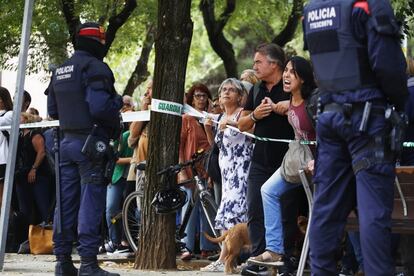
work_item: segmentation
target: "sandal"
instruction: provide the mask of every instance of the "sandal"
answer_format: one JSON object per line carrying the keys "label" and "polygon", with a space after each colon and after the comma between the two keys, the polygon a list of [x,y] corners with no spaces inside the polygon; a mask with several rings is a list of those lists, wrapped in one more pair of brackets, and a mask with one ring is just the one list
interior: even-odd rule
{"label": "sandal", "polygon": [[247,262],[257,264],[268,265],[280,266],[284,265],[283,259],[283,255],[270,251],[266,251],[260,255],[253,257],[249,258]]}
{"label": "sandal", "polygon": [[182,253],[180,259],[183,261],[188,261],[192,259],[193,255],[190,253],[192,252],[186,251]]}

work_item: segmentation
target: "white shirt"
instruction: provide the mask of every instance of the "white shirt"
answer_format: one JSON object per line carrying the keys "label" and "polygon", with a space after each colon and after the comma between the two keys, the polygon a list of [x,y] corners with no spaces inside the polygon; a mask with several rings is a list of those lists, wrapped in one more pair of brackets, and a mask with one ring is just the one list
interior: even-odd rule
{"label": "white shirt", "polygon": [[[6,164],[7,162],[8,153],[9,149],[8,145],[7,138],[4,136],[2,131],[0,131],[0,164]],[[7,111],[4,110],[0,110],[0,126],[6,126],[11,125],[12,119],[12,111],[5,112]]]}

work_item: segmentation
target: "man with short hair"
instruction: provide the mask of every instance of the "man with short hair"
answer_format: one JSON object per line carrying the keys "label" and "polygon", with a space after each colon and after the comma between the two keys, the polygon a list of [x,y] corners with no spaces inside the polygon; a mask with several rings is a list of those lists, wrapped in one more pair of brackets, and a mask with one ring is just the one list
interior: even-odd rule
{"label": "man with short hair", "polygon": [[[122,105],[122,97],[117,94],[114,88],[114,78],[111,69],[103,61],[106,52],[105,43],[105,33],[103,27],[96,23],[82,23],[76,33],[75,54],[55,70],[48,88],[48,114],[55,119],[59,119],[60,129],[62,133],[59,149],[60,157],[59,163],[60,173],[60,202],[61,210],[56,210],[54,222],[54,253],[57,259],[55,271],[55,276],[119,276],[119,274],[110,273],[101,269],[97,261],[98,248],[101,243],[101,222],[105,207],[107,185],[112,175],[109,164],[113,163],[113,155],[109,143],[110,139],[118,138],[120,131],[119,111]],[[76,236],[79,242],[78,250],[81,260],[79,272],[74,266],[71,259],[72,246]],[[57,223],[60,218],[59,212],[61,212],[61,229],[57,229]]]}
{"label": "man with short hair", "polygon": [[[282,107],[278,103],[289,99],[289,95],[283,91],[282,75],[285,61],[285,55],[283,49],[277,45],[273,44],[261,44],[256,49],[253,68],[260,81],[250,90],[244,110],[239,121],[238,126],[241,131],[246,131],[254,128],[254,134],[258,136],[270,138],[291,139],[294,137],[292,128],[289,124],[286,116],[282,113],[287,110]],[[252,244],[251,256],[257,256],[264,252],[266,244],[265,237],[264,216],[260,189],[263,184],[279,167],[288,148],[286,143],[268,142],[256,140],[250,167],[248,179],[247,201],[248,215],[248,226],[249,234]],[[242,271],[242,275],[251,275],[265,269],[256,265],[249,265]]]}

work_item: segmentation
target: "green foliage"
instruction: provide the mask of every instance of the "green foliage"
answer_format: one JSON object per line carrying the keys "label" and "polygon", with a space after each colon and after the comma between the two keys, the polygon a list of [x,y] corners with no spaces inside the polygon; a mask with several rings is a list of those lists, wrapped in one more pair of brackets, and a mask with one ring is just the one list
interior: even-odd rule
{"label": "green foliage", "polygon": [[[236,8],[225,27],[224,32],[227,39],[233,44],[240,71],[251,67],[254,49],[259,43],[271,41],[282,29],[286,23],[292,7],[292,0],[237,0]],[[33,16],[32,33],[30,44],[28,71],[35,72],[46,69],[49,64],[60,64],[68,57],[73,50],[70,40],[68,30],[61,6],[61,0],[36,0]],[[126,84],[138,60],[148,24],[156,23],[157,13],[157,0],[137,0],[137,7],[127,22],[119,29],[105,61],[110,65],[114,72],[117,81],[116,85],[117,91],[122,91]],[[186,87],[190,86],[193,82],[201,80],[216,83],[220,82],[225,76],[222,60],[216,54],[211,47],[199,8],[199,1],[194,0],[192,4],[192,19],[194,23],[194,29],[186,77]],[[19,51],[21,28],[24,4],[24,0],[0,0],[0,6],[2,10],[0,14],[0,68],[13,69],[17,66],[15,61]],[[82,22],[99,20],[107,26],[109,17],[121,11],[125,0],[74,0],[76,14],[80,16]],[[404,21],[406,33],[411,37],[414,32],[414,0],[391,0],[397,16]],[[287,52],[307,56],[303,49],[302,31],[300,27],[296,31],[295,36],[285,47]],[[216,19],[220,16],[226,4],[226,0],[215,0]],[[151,73],[153,72],[155,52],[152,51],[148,66]],[[138,95],[144,91],[143,87],[138,87]]]}

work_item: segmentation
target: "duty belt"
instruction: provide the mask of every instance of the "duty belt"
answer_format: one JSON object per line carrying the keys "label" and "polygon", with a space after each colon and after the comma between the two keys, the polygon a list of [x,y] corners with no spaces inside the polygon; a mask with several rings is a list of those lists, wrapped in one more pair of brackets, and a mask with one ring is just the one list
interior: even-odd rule
{"label": "duty belt", "polygon": [[87,137],[89,135],[90,131],[91,130],[62,130],[63,138],[78,138],[83,139]]}
{"label": "duty belt", "polygon": [[[350,117],[354,112],[358,113],[363,112],[365,107],[365,103],[346,103],[342,104],[334,103],[330,103],[323,106],[323,112],[338,112],[343,113],[346,117]],[[385,107],[377,106],[372,106],[370,112],[371,110],[371,114],[376,115],[380,115],[384,116],[385,112]]]}

